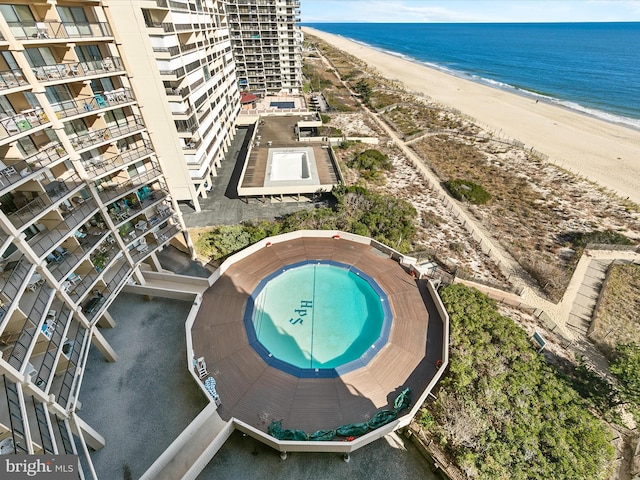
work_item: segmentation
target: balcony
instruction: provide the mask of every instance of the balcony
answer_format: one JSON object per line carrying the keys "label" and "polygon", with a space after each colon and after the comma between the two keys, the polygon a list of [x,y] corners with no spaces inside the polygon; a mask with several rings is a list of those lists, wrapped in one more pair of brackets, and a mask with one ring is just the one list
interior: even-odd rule
{"label": "balcony", "polygon": [[129,252],[133,260],[137,263],[141,261],[162,245],[163,245],[178,234],[181,230],[179,224],[169,224],[163,228],[153,232],[153,240],[147,240],[145,236],[143,241],[137,240],[129,250]]}
{"label": "balcony", "polygon": [[22,71],[23,70],[17,69],[8,70],[0,71],[0,90],[8,89],[26,85],[29,83],[24,79]]}
{"label": "balcony", "polygon": [[8,159],[3,160],[9,165],[4,169],[0,171],[0,191],[14,186],[24,179],[25,182],[33,174],[45,168],[65,156],[66,152],[60,143],[52,143],[41,148],[39,152],[23,160],[15,159],[14,160]]}
{"label": "balcony", "polygon": [[18,259],[8,262],[3,265],[3,275],[0,276],[0,291],[10,299],[19,299],[19,293],[23,290],[26,279],[30,278],[34,270],[33,266],[24,255]]}
{"label": "balcony", "polygon": [[111,37],[112,35],[108,23],[102,22],[65,23],[56,21],[48,21],[44,22],[27,23],[23,22],[8,22],[9,27],[16,39],[25,40],[36,40],[40,41],[48,39],[75,39],[99,37]]}
{"label": "balcony", "polygon": [[54,292],[52,289],[46,285],[37,291],[35,301],[29,313],[19,336],[10,350],[7,360],[14,368],[21,370],[34,346],[41,328],[40,326],[43,322]]}
{"label": "balcony", "polygon": [[76,150],[81,150],[92,147],[101,143],[112,141],[117,138],[123,136],[139,131],[145,128],[144,124],[141,117],[136,115],[132,117],[132,120],[125,124],[112,126],[102,129],[89,131],[85,133],[69,139]]}
{"label": "balcony", "polygon": [[181,67],[174,70],[159,70],[159,73],[167,77],[172,77],[166,80],[172,81],[171,80],[175,81],[185,76],[185,68]]}
{"label": "balcony", "polygon": [[[71,322],[72,316],[71,310],[65,305],[59,306],[55,304],[55,319],[50,318],[48,314],[43,327],[43,332],[48,332],[49,343],[46,351],[42,356],[39,362],[39,365],[35,362],[37,373],[34,379],[35,385],[39,387],[42,391],[47,392],[56,370],[56,365],[58,361],[59,351],[66,338],[64,334],[67,329],[67,325]],[[49,329],[49,324],[53,324],[53,328]]]}
{"label": "balcony", "polygon": [[78,100],[67,100],[53,105],[57,108],[56,115],[60,118],[64,118],[79,114],[96,110],[101,110],[136,101],[130,88],[121,88],[116,90],[107,92]]}
{"label": "balcony", "polygon": [[160,29],[165,33],[171,33],[175,32],[174,24],[172,23],[150,22],[149,22],[145,24],[147,28]]}
{"label": "balcony", "polygon": [[160,169],[155,167],[142,174],[120,183],[106,182],[100,183],[97,189],[102,190],[99,194],[104,203],[108,203],[110,201],[140,188],[152,182],[156,178],[162,174]]}
{"label": "balcony", "polygon": [[54,227],[41,232],[28,241],[35,253],[41,257],[50,252],[59,244],[60,240],[66,236],[71,232],[76,230],[79,226],[86,222],[88,218],[95,213],[97,207],[94,200],[88,200],[78,207],[61,222]]}
{"label": "balcony", "polygon": [[36,108],[32,109],[26,110],[18,114],[0,119],[0,140],[19,135],[36,127],[49,122],[49,119],[41,108]]}
{"label": "balcony", "polygon": [[100,75],[123,70],[123,66],[119,57],[106,57],[101,59],[85,62],[74,62],[33,67],[33,71],[37,79],[43,82],[55,81],[63,79],[88,77],[94,75]]}
{"label": "balcony", "polygon": [[123,166],[154,153],[153,147],[150,143],[145,141],[143,145],[105,159],[105,158],[101,156],[95,157],[84,164],[86,170],[92,177],[97,178]]}

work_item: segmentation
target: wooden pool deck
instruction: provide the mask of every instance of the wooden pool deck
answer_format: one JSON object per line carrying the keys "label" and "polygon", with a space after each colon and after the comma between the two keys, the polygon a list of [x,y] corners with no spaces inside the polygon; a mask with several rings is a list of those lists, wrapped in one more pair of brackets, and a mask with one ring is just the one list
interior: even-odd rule
{"label": "wooden pool deck", "polygon": [[[272,420],[283,420],[283,426],[312,432],[319,429],[331,429],[343,424],[366,421],[378,411],[390,407],[396,395],[406,387],[413,388],[415,398],[423,391],[436,372],[435,364],[442,352],[442,324],[425,289],[396,262],[372,247],[342,239],[320,238],[304,238],[273,244],[236,263],[204,294],[202,304],[192,329],[193,346],[196,357],[204,356],[210,374],[215,378],[222,405],[217,409],[224,420],[235,417],[265,432]],[[387,294],[394,315],[388,342],[366,366],[335,378],[299,378],[267,365],[249,344],[243,320],[247,299],[262,278],[287,265],[306,260],[331,260],[352,265],[372,277]]]}

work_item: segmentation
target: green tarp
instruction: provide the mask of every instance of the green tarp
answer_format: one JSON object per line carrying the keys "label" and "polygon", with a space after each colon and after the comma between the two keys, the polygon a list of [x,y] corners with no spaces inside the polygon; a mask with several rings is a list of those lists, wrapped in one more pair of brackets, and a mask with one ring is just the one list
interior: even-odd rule
{"label": "green tarp", "polygon": [[308,440],[308,435],[303,431],[299,430],[283,429],[282,426],[282,421],[274,421],[268,428],[268,433],[272,436],[280,440],[289,440],[304,441]]}
{"label": "green tarp", "polygon": [[397,397],[394,402],[394,407],[395,411],[399,413],[402,409],[409,407],[411,400],[410,398],[411,390],[410,388],[405,388]]}
{"label": "green tarp", "polygon": [[383,410],[379,412],[366,423],[356,423],[343,425],[334,430],[319,430],[311,434],[305,432],[300,430],[282,429],[282,421],[273,421],[268,428],[268,433],[272,436],[280,440],[292,440],[301,441],[305,440],[316,441],[331,441],[337,436],[346,438],[355,437],[365,434],[370,430],[374,430],[383,426],[396,419],[401,410],[408,408],[411,402],[410,396],[411,394],[411,388],[405,388],[394,401],[393,410]]}
{"label": "green tarp", "polygon": [[393,410],[384,410],[379,412],[372,418],[367,422],[368,427],[372,430],[376,429],[380,427],[389,423],[397,418],[397,412]]}
{"label": "green tarp", "polygon": [[309,441],[330,441],[334,439],[336,435],[336,430],[319,430],[309,435],[308,438]]}
{"label": "green tarp", "polygon": [[367,423],[354,423],[340,426],[336,430],[337,435],[343,437],[354,437],[362,435],[369,430]]}

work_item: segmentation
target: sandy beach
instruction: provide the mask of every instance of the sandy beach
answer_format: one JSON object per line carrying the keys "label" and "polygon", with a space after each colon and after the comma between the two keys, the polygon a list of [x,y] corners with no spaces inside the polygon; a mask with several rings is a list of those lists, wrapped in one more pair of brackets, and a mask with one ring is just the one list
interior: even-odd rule
{"label": "sandy beach", "polygon": [[597,119],[566,108],[487,86],[444,73],[438,70],[369,48],[339,36],[304,27],[303,32],[311,34],[364,61],[385,77],[401,82],[410,91],[419,92],[446,106],[454,108],[478,120],[480,126],[518,140],[549,156],[549,161],[591,180],[640,205],[640,131]]}

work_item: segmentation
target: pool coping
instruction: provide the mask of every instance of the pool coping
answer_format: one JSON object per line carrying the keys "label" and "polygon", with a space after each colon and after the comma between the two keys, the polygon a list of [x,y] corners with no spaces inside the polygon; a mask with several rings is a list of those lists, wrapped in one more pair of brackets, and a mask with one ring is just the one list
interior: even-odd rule
{"label": "pool coping", "polygon": [[[372,277],[353,266],[332,260],[307,260],[286,265],[283,269],[272,273],[263,278],[248,297],[243,318],[243,321],[249,344],[263,360],[267,365],[299,378],[335,378],[355,370],[365,367],[381,350],[388,343],[393,319],[393,315],[387,294]],[[280,275],[285,271],[310,264],[315,265],[329,265],[353,272],[368,283],[381,300],[383,318],[380,335],[372,345],[358,358],[334,368],[301,368],[277,358],[258,340],[252,320],[255,304],[255,299],[261,292],[269,281]]]}

